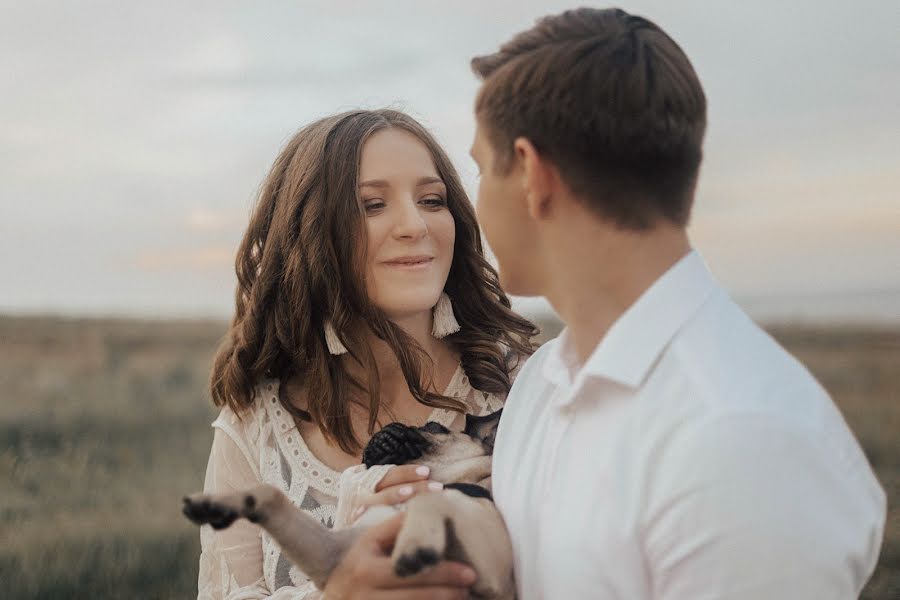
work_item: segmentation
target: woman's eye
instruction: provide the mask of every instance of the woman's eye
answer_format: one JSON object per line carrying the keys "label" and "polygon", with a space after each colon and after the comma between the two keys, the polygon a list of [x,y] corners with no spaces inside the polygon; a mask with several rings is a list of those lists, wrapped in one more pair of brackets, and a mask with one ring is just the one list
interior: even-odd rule
{"label": "woman's eye", "polygon": [[363,202],[366,212],[371,214],[378,211],[384,207],[385,203],[380,199],[370,199]]}
{"label": "woman's eye", "polygon": [[421,200],[422,204],[429,208],[438,209],[443,208],[447,206],[447,201],[440,197],[426,197]]}

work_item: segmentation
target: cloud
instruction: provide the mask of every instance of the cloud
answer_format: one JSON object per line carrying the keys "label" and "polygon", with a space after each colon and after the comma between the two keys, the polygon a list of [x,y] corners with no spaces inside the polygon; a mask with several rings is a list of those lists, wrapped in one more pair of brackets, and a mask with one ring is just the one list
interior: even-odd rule
{"label": "cloud", "polygon": [[[6,209],[0,227],[0,270],[12,274],[0,301],[3,306],[117,307],[218,306],[230,299],[233,256],[255,191],[283,142],[304,122],[347,108],[399,104],[424,120],[446,146],[471,192],[476,187],[467,151],[473,133],[472,100],[478,85],[467,64],[470,56],[490,52],[541,15],[570,7],[565,1],[462,0],[452,5],[405,1],[388,3],[311,1],[258,4],[241,2],[133,4],[103,0],[85,4],[12,3],[0,23],[0,49],[11,76],[0,80],[0,205]],[[897,226],[898,152],[894,132],[900,111],[895,101],[900,69],[893,32],[895,0],[873,0],[862,19],[857,8],[835,1],[799,0],[786,6],[773,0],[744,3],[628,1],[623,8],[655,19],[678,39],[696,64],[710,99],[710,137],[692,234],[732,287],[762,294],[788,288],[845,289],[891,279],[900,261]]]}
{"label": "cloud", "polygon": [[236,248],[229,246],[209,246],[195,249],[147,250],[139,253],[134,262],[135,266],[145,271],[162,272],[221,272],[233,267]]}
{"label": "cloud", "polygon": [[199,232],[226,232],[241,231],[246,224],[246,215],[235,211],[216,210],[205,207],[195,207],[190,210],[185,219],[184,223],[190,231]]}

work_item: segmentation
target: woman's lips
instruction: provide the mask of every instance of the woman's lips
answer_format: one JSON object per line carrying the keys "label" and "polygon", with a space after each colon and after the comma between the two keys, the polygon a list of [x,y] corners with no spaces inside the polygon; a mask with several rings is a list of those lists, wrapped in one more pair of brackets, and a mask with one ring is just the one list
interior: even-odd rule
{"label": "woman's lips", "polygon": [[433,257],[410,257],[389,261],[385,261],[384,264],[390,267],[405,270],[423,270],[430,266],[434,259]]}

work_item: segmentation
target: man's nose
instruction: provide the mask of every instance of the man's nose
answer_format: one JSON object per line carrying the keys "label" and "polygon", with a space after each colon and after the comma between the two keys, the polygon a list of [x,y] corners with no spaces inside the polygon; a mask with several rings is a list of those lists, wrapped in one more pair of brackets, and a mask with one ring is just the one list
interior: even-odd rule
{"label": "man's nose", "polygon": [[396,238],[411,239],[417,239],[425,235],[428,230],[427,225],[415,201],[404,202],[398,213],[394,229],[394,234]]}

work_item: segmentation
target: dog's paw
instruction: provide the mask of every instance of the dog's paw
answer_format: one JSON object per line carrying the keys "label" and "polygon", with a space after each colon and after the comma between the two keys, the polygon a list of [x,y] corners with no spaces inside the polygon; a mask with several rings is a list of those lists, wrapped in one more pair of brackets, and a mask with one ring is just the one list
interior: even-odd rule
{"label": "dog's paw", "polygon": [[199,495],[184,497],[182,512],[191,521],[200,525],[208,524],[217,530],[227,528],[238,518],[245,517],[254,522],[258,521],[259,517],[256,513],[256,500],[251,494],[237,496],[233,495],[223,496]]}
{"label": "dog's paw", "polygon": [[433,548],[420,547],[398,557],[394,564],[394,570],[397,575],[401,577],[411,576],[438,562],[440,558],[437,551]]}

